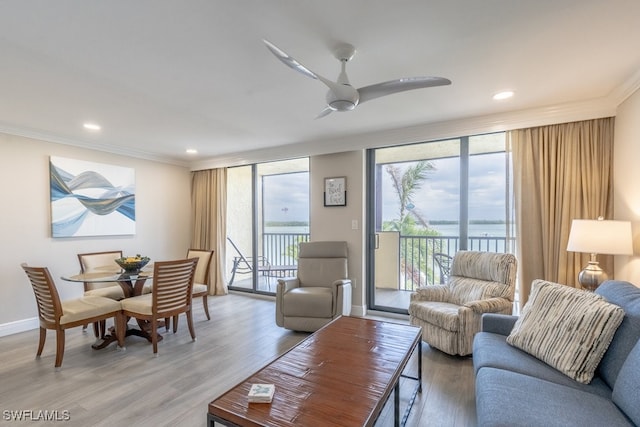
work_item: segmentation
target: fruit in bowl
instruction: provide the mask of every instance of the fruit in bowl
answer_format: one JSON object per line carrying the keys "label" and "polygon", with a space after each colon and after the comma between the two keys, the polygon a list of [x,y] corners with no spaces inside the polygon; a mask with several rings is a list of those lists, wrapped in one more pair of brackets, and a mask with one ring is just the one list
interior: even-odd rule
{"label": "fruit in bowl", "polygon": [[140,254],[135,255],[137,256],[123,257],[115,259],[115,261],[121,268],[127,272],[136,272],[143,268],[150,260],[150,258],[145,256],[141,256]]}

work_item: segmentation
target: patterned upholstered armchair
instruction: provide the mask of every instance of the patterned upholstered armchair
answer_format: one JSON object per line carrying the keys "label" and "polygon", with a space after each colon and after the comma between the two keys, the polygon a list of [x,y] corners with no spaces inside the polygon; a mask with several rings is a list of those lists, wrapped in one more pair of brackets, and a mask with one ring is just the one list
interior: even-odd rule
{"label": "patterned upholstered armchair", "polygon": [[517,261],[514,255],[485,252],[459,251],[453,259],[447,284],[422,286],[412,295],[409,307],[410,324],[422,327],[422,339],[431,346],[451,355],[471,355],[474,335],[480,330],[482,313],[498,313],[511,314],[513,307]]}

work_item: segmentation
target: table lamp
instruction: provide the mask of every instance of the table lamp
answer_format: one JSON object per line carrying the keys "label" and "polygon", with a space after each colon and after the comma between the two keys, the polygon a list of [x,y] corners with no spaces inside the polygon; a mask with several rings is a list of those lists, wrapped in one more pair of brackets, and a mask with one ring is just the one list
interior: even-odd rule
{"label": "table lamp", "polygon": [[618,255],[633,255],[631,223],[627,221],[603,220],[601,216],[598,220],[573,219],[568,242],[567,251],[590,253],[590,260],[585,268],[579,273],[578,280],[582,288],[592,291],[596,289],[603,281],[607,280],[607,274],[601,268],[597,260],[597,254]]}

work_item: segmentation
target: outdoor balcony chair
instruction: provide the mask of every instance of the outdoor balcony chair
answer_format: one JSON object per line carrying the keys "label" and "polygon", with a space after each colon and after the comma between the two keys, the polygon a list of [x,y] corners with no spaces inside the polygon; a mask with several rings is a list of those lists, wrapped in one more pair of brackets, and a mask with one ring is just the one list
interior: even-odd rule
{"label": "outdoor balcony chair", "polygon": [[433,253],[433,257],[435,261],[438,266],[440,275],[440,284],[445,284],[450,274],[450,272],[452,257],[447,254],[441,253]]}

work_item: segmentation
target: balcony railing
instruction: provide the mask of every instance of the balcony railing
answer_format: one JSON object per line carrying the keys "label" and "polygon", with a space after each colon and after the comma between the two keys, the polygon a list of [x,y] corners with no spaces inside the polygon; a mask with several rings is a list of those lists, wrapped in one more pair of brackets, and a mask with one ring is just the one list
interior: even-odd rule
{"label": "balcony railing", "polygon": [[309,241],[310,234],[306,233],[262,233],[262,240],[263,254],[272,266],[278,266],[293,265],[297,264],[297,251],[298,243]]}
{"label": "balcony railing", "polygon": [[[460,247],[460,240],[458,236],[400,236],[400,280],[398,290],[414,291],[419,285],[443,283],[444,278],[433,254],[440,253],[453,257]],[[297,261],[297,247],[299,242],[309,241],[309,233],[263,233],[262,238],[262,253],[274,267],[295,265]],[[473,236],[468,238],[467,250],[471,250],[501,253],[507,252],[507,238],[503,237],[483,236]]]}
{"label": "balcony railing", "polygon": [[[413,291],[420,285],[444,283],[443,272],[433,255],[440,253],[453,257],[460,248],[460,240],[458,236],[400,236],[400,275],[399,290]],[[507,252],[507,238],[490,236],[470,236],[468,239],[467,250],[503,253]]]}

